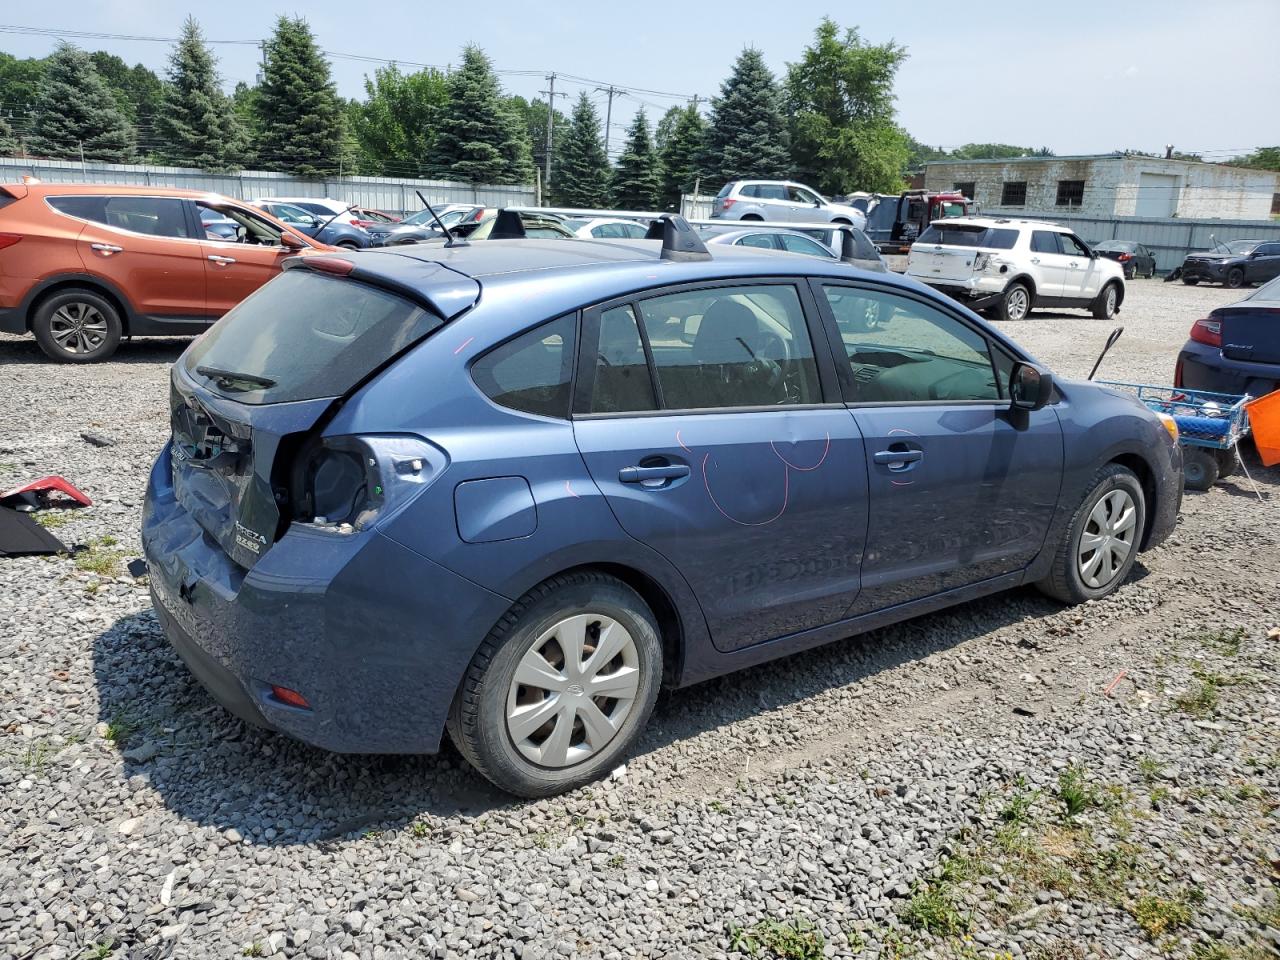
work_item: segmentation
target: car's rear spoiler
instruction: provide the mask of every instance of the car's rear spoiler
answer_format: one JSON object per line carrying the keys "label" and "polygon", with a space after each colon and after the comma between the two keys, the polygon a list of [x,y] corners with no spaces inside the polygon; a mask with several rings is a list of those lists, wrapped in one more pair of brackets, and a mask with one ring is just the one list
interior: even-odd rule
{"label": "car's rear spoiler", "polygon": [[7,195],[15,200],[22,199],[26,197],[29,191],[27,184],[17,183],[0,183],[0,192]]}

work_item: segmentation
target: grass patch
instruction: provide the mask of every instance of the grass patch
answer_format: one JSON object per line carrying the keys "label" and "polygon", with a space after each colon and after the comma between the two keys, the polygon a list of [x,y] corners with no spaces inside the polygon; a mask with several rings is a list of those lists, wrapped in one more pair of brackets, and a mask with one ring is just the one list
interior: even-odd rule
{"label": "grass patch", "polygon": [[104,736],[104,739],[114,742],[117,746],[124,747],[132,737],[142,726],[141,722],[131,715],[122,710],[117,710],[108,722]]}
{"label": "grass patch", "polygon": [[1174,704],[1178,709],[1187,714],[1199,717],[1210,716],[1215,712],[1219,701],[1219,690],[1216,678],[1209,676],[1201,676],[1191,688],[1175,697]]}
{"label": "grass patch", "polygon": [[115,941],[113,937],[109,937],[101,941],[96,941],[88,945],[85,950],[80,956],[80,960],[104,960],[112,954],[115,948]]}
{"label": "grass patch", "polygon": [[426,822],[419,820],[415,820],[410,826],[410,832],[413,837],[420,839],[424,839],[430,836],[431,832],[431,828]]}
{"label": "grass patch", "polygon": [[1165,764],[1148,756],[1144,756],[1138,762],[1138,769],[1145,782],[1149,784],[1163,777]]}
{"label": "grass patch", "polygon": [[1073,819],[1090,808],[1102,806],[1104,802],[1097,789],[1089,783],[1086,768],[1075,764],[1060,772],[1056,793],[1067,819]]}
{"label": "grass patch", "polygon": [[1217,630],[1205,631],[1192,635],[1189,639],[1197,642],[1202,646],[1224,656],[1234,657],[1239,655],[1243,641],[1248,636],[1244,628],[1223,628]]}
{"label": "grass patch", "polygon": [[62,527],[69,523],[72,517],[70,512],[37,511],[33,516],[36,521],[42,526],[47,529],[57,529]]}
{"label": "grass patch", "polygon": [[22,754],[21,761],[23,767],[39,775],[44,773],[55,751],[53,746],[46,739],[42,738],[34,741],[27,746]]}
{"label": "grass patch", "polygon": [[1006,804],[1000,813],[1001,819],[1010,824],[1024,824],[1030,821],[1032,807],[1039,795],[1039,790],[1027,790],[1025,778],[1019,777],[1014,782],[1014,788]]}
{"label": "grass patch", "polygon": [[1172,899],[1155,896],[1145,896],[1136,901],[1130,909],[1132,915],[1145,934],[1153,941],[1184,927],[1191,923],[1192,911],[1185,897]]}
{"label": "grass patch", "polygon": [[118,543],[115,537],[107,535],[90,542],[82,549],[73,554],[73,561],[78,569],[103,576],[113,576],[118,575],[120,564],[125,555],[124,551],[113,549]]}
{"label": "grass patch", "polygon": [[939,936],[951,937],[963,935],[970,927],[970,918],[961,912],[955,901],[951,886],[945,883],[927,885],[917,890],[907,903],[901,917],[909,927]]}
{"label": "grass patch", "polygon": [[547,850],[551,848],[553,844],[553,839],[550,833],[546,831],[539,831],[533,835],[533,842],[536,847],[543,850]]}
{"label": "grass patch", "polygon": [[752,956],[770,956],[783,960],[823,960],[824,939],[819,930],[810,922],[800,918],[786,923],[773,920],[762,921],[748,929],[731,925],[729,931],[730,949]]}
{"label": "grass patch", "polygon": [[611,856],[607,862],[608,867],[617,869],[622,867],[625,863],[625,855],[619,853]]}
{"label": "grass patch", "polygon": [[243,952],[243,956],[248,957],[261,957],[265,955],[265,948],[258,942],[253,942],[244,948]]}

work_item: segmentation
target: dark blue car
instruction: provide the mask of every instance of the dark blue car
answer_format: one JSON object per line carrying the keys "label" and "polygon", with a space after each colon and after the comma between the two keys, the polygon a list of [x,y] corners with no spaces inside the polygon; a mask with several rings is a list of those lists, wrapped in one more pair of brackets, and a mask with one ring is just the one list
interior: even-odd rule
{"label": "dark blue car", "polygon": [[349,249],[362,249],[371,246],[372,238],[366,230],[332,217],[312,213],[294,204],[260,199],[251,203],[292,227],[322,243]]}
{"label": "dark blue car", "polygon": [[150,474],[142,532],[156,610],[174,646],[214,697],[243,719],[333,751],[433,753],[445,732],[480,773],[517,795],[548,795],[599,777],[619,764],[651,712],[657,693],[1018,585],[1035,584],[1067,603],[1105,597],[1126,579],[1138,552],[1161,543],[1174,527],[1182,493],[1181,455],[1167,424],[1136,401],[1093,383],[1059,381],[972,312],[910,280],[826,260],[723,245],[710,255],[685,222],[671,218],[665,241],[507,240],[299,258],[191,346],[172,370],[172,437]]}
{"label": "dark blue car", "polygon": [[1189,389],[1232,394],[1251,394],[1255,398],[1280,388],[1280,277],[1254,291],[1236,303],[1216,308],[1205,318],[1195,321],[1188,339],[1179,354],[1175,371],[1175,385]]}

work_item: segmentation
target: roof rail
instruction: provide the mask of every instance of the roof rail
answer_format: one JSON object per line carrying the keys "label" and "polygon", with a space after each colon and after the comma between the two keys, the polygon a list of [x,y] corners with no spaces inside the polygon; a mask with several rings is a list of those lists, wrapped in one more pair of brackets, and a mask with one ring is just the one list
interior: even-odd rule
{"label": "roof rail", "polygon": [[699,261],[713,259],[706,246],[684,217],[676,214],[664,214],[650,224],[644,239],[662,239],[661,258],[665,260],[686,261]]}
{"label": "roof rail", "polygon": [[489,239],[523,239],[527,236],[522,218],[515,210],[501,209],[497,213],[494,225],[489,234]]}

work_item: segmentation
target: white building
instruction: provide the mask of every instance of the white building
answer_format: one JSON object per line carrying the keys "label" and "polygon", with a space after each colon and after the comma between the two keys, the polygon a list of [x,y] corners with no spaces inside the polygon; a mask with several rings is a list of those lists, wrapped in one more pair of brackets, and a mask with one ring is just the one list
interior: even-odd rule
{"label": "white building", "polygon": [[925,164],[925,188],[931,190],[959,189],[978,202],[983,213],[1033,214],[1072,213],[1096,217],[1128,217],[1265,220],[1280,212],[1280,173],[1209,163],[1115,154],[983,160],[942,160]]}

